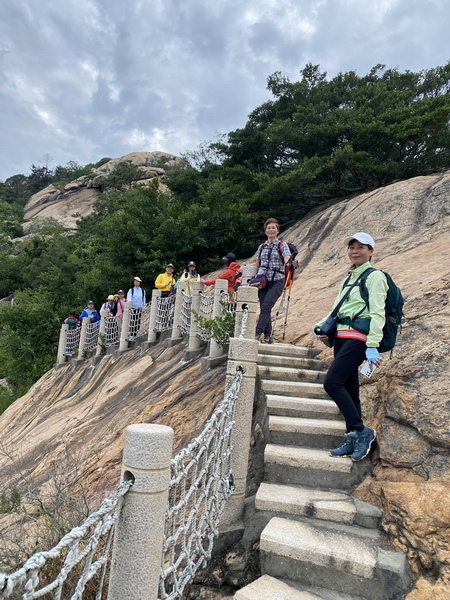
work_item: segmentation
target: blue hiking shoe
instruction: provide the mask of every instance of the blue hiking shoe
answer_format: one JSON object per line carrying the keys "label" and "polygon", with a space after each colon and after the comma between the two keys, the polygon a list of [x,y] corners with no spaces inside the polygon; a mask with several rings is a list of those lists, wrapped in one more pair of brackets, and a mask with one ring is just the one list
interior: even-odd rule
{"label": "blue hiking shoe", "polygon": [[330,456],[335,457],[347,457],[351,455],[354,451],[354,442],[357,436],[357,432],[353,431],[345,434],[343,442],[337,447],[329,451]]}
{"label": "blue hiking shoe", "polygon": [[354,441],[354,450],[350,457],[353,461],[359,461],[367,456],[376,437],[376,431],[365,426],[363,432],[356,432],[356,437]]}

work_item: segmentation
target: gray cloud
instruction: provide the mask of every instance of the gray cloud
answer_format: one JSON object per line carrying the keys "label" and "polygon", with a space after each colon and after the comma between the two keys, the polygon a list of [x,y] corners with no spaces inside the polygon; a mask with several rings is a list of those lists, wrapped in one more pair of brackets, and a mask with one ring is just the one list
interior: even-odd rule
{"label": "gray cloud", "polygon": [[116,157],[134,150],[161,150],[178,154],[245,124],[247,116],[258,105],[271,97],[265,86],[268,75],[279,69],[293,81],[308,61],[318,65],[331,76],[340,71],[355,70],[362,75],[379,62],[402,69],[419,70],[445,64],[450,58],[450,47],[446,30],[450,9],[445,0],[267,0],[131,0],[126,3],[119,0],[68,0],[61,4],[50,0],[3,0],[0,31],[0,121],[2,136],[0,159],[0,180],[20,172],[29,173],[29,167],[48,152],[53,158],[53,166],[75,160],[83,164],[108,156]]}

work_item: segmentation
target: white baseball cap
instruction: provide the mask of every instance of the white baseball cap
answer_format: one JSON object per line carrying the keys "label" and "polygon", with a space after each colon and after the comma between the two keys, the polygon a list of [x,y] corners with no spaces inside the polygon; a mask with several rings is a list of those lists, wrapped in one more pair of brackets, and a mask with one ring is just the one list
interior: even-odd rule
{"label": "white baseball cap", "polygon": [[350,237],[346,239],[346,245],[348,246],[351,241],[355,239],[361,243],[365,245],[370,245],[373,249],[375,245],[375,242],[373,238],[368,234],[364,232],[357,232]]}

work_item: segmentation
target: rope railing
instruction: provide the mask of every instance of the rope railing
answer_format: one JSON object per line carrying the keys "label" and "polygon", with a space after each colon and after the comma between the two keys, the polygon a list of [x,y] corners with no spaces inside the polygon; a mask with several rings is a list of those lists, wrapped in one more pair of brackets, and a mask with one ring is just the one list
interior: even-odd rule
{"label": "rope railing", "polygon": [[241,339],[243,339],[246,333],[248,317],[249,315],[249,309],[248,305],[243,306],[242,317],[238,337]]}
{"label": "rope railing", "polygon": [[241,368],[236,374],[223,399],[216,408],[199,437],[195,438],[188,447],[180,451],[171,464],[171,480],[169,486],[169,505],[166,516],[166,524],[159,595],[160,600],[173,600],[181,598],[184,589],[188,583],[192,581],[197,570],[206,564],[211,555],[214,537],[218,536],[218,526],[224,506],[234,489],[231,467],[231,434],[234,424],[234,411],[242,380],[243,374]]}
{"label": "rope railing", "polygon": [[[214,302],[214,296],[210,295],[208,296],[201,293],[200,296],[200,307],[199,314],[200,316],[208,319],[212,318]],[[208,331],[202,326],[201,322],[198,323],[197,335],[204,341],[209,341],[210,335]]]}
{"label": "rope railing", "polygon": [[117,317],[112,316],[108,316],[102,317],[105,321],[104,341],[104,345],[107,347],[115,346],[119,344],[121,327],[122,327],[122,317],[121,315]]}
{"label": "rope railing", "polygon": [[89,351],[94,350],[97,346],[98,342],[98,338],[100,322],[98,321],[94,323],[88,323],[87,328],[86,338],[84,348],[85,351]]}
{"label": "rope railing", "polygon": [[68,330],[66,336],[66,341],[64,353],[65,356],[72,356],[78,348],[80,340],[81,328],[77,327],[76,329],[72,330]]}
{"label": "rope railing", "polygon": [[148,304],[144,307],[136,308],[130,308],[130,318],[128,330],[126,338],[131,341],[138,337],[145,336],[148,332],[149,319],[150,309],[150,304]]}
{"label": "rope railing", "polygon": [[[55,547],[48,551],[38,552],[26,561],[22,568],[11,574],[0,573],[0,598],[17,598],[20,593],[22,600],[32,600],[46,596],[58,600],[64,597],[71,600],[78,600],[82,598],[86,585],[98,572],[95,600],[100,600],[104,583],[106,566],[111,546],[113,527],[119,515],[123,497],[132,485],[132,481],[123,481],[113,496],[104,500],[99,510],[90,515],[83,524],[73,529],[61,539]],[[50,560],[58,560],[63,561],[62,566],[54,579],[48,583],[40,582],[47,576],[44,570]],[[76,582],[68,581],[75,569],[80,565],[81,572],[76,574]]]}
{"label": "rope railing", "polygon": [[155,331],[161,332],[172,328],[173,322],[175,302],[176,295],[171,296],[158,298],[158,304],[156,316]]}
{"label": "rope railing", "polygon": [[181,311],[180,316],[180,321],[179,328],[182,335],[189,333],[191,318],[192,296],[187,294],[183,290],[183,299]]}

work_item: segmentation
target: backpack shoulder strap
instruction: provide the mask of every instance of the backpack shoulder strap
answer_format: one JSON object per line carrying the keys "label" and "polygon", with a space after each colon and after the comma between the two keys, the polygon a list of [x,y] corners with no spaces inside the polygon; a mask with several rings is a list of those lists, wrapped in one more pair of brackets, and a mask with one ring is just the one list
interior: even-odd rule
{"label": "backpack shoulder strap", "polygon": [[373,267],[370,267],[364,271],[360,278],[360,293],[362,298],[368,307],[369,305],[369,294],[367,288],[366,281],[369,275],[373,272],[379,270]]}

